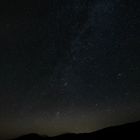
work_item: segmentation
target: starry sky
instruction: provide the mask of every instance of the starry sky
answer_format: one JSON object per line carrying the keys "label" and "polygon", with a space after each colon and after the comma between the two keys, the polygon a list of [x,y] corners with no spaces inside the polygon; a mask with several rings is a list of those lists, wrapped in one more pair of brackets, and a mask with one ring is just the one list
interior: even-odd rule
{"label": "starry sky", "polygon": [[0,4],[0,138],[8,138],[32,132],[53,136],[63,133],[72,132],[76,133],[91,132],[108,126],[140,120],[140,26],[140,9],[138,0],[52,0],[48,0],[44,3],[39,1],[25,2],[16,0],[6,3]]}

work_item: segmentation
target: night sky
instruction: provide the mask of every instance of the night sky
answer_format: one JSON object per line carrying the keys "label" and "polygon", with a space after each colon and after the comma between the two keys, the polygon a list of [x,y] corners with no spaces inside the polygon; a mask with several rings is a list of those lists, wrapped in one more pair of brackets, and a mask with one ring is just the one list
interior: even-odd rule
{"label": "night sky", "polygon": [[52,0],[48,0],[44,3],[39,1],[25,2],[17,0],[0,4],[0,138],[9,138],[33,132],[51,136],[57,135],[63,133],[72,132],[76,133],[91,132],[108,126],[140,120],[140,8],[138,0]]}

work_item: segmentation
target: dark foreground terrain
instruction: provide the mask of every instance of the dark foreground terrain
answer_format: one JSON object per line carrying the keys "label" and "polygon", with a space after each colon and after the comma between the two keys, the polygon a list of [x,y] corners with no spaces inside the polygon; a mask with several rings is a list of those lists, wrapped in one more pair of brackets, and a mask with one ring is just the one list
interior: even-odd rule
{"label": "dark foreground terrain", "polygon": [[72,140],[77,139],[83,139],[87,140],[94,139],[96,140],[101,139],[113,139],[111,140],[118,139],[125,139],[129,138],[134,140],[135,139],[140,139],[140,122],[134,122],[136,123],[131,123],[123,125],[112,127],[107,128],[94,132],[90,133],[76,134],[68,133],[70,134],[64,134],[59,136],[51,137],[45,136],[41,136],[37,134],[32,133],[32,134],[25,135],[14,139],[12,140],[63,140],[74,139]]}

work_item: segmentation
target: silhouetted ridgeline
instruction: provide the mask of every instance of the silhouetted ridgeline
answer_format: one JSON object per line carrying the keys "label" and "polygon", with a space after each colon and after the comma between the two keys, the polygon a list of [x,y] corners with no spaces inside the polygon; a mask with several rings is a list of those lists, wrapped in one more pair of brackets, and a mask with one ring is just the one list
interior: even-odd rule
{"label": "silhouetted ridgeline", "polygon": [[77,134],[73,134],[69,133],[70,134],[65,134],[53,137],[49,137],[45,136],[44,137],[37,134],[30,134],[26,135],[13,139],[14,140],[63,140],[74,139],[72,140],[77,139],[83,139],[88,140],[92,139],[96,140],[101,139],[113,139],[111,140],[118,139],[123,139],[121,138],[125,139],[130,138],[133,140],[136,139],[140,139],[140,122],[135,122],[137,123],[131,123],[127,124],[114,127],[111,127],[103,129],[102,130],[90,133]]}

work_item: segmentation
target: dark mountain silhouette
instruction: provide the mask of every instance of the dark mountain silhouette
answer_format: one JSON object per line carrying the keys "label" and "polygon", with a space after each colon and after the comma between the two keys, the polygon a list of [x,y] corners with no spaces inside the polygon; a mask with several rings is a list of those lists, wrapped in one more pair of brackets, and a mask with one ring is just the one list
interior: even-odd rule
{"label": "dark mountain silhouette", "polygon": [[33,133],[25,135],[24,135],[14,139],[12,140],[38,140],[45,139],[43,137],[37,134]]}
{"label": "dark mountain silhouette", "polygon": [[96,140],[103,139],[123,139],[121,138],[125,139],[130,138],[134,140],[135,139],[140,139],[140,120],[139,122],[131,123],[123,125],[111,127],[106,128],[95,132],[89,133],[74,134],[74,133],[63,134],[58,136],[52,137],[45,136],[41,136],[37,134],[32,133],[32,134],[25,135],[14,139],[12,140],[59,140],[76,139],[83,139],[88,140],[92,139]]}

